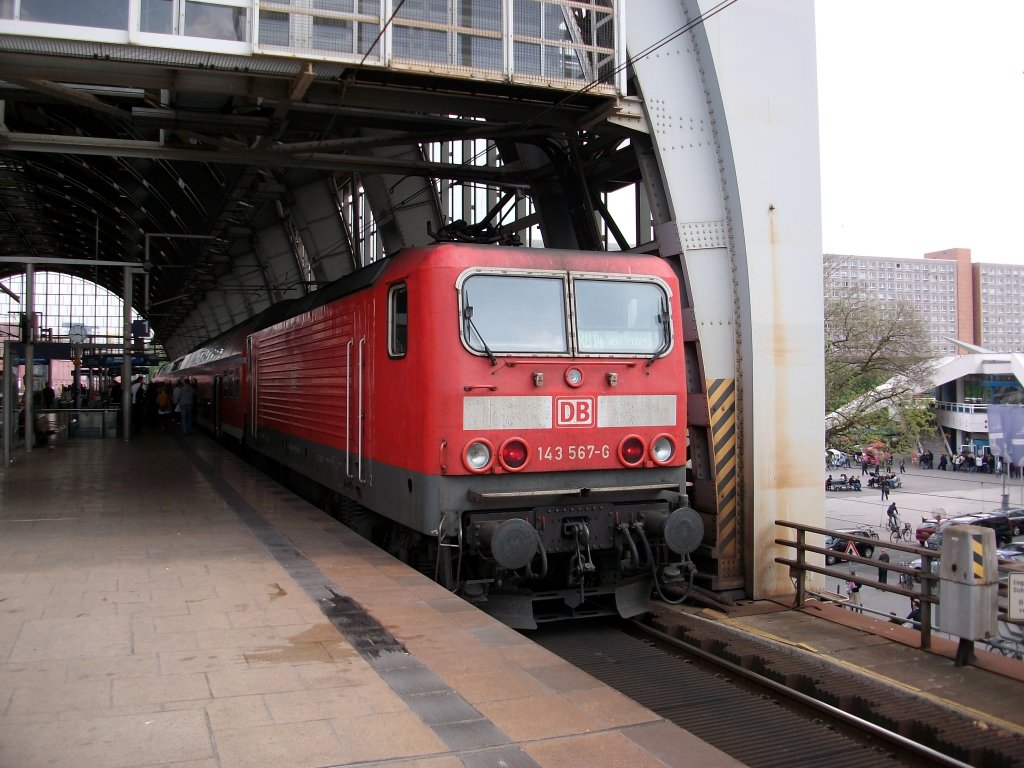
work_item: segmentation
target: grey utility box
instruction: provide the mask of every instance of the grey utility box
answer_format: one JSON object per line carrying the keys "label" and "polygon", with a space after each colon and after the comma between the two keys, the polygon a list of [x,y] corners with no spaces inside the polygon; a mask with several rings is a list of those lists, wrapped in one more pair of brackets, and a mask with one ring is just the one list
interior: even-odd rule
{"label": "grey utility box", "polygon": [[950,526],[943,535],[940,565],[940,593],[938,624],[942,631],[966,640],[979,640],[997,635],[998,566],[996,552],[995,532],[988,527],[966,526]]}

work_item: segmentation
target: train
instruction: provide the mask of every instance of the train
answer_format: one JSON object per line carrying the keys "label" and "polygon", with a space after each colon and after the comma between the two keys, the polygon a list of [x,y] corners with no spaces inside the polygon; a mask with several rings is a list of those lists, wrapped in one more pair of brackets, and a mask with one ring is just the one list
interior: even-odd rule
{"label": "train", "polygon": [[687,504],[686,382],[679,276],[670,261],[654,256],[443,242],[399,251],[298,299],[279,303],[155,371],[153,382],[191,381],[196,391],[194,418],[198,427],[233,443],[307,489],[323,507],[371,540],[513,627],[530,629],[545,621],[608,614],[630,617],[649,611],[652,595],[693,582],[691,554],[703,540],[703,519]]}

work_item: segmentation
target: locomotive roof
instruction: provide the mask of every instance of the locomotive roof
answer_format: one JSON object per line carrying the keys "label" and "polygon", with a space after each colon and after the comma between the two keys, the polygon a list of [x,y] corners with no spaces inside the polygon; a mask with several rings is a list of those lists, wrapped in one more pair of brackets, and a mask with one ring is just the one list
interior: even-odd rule
{"label": "locomotive roof", "polygon": [[252,330],[260,330],[280,321],[294,317],[332,302],[373,285],[390,263],[391,256],[374,262],[354,272],[340,278],[303,297],[293,300],[281,315],[259,325]]}
{"label": "locomotive roof", "polygon": [[188,354],[181,356],[183,360],[190,355],[203,349],[215,346],[222,346],[226,351],[238,353],[243,349],[245,338],[250,334],[290,318],[324,305],[373,284],[383,271],[389,259],[385,258],[341,278],[299,299],[287,299],[277,302],[261,312],[240,322],[213,338],[197,345]]}

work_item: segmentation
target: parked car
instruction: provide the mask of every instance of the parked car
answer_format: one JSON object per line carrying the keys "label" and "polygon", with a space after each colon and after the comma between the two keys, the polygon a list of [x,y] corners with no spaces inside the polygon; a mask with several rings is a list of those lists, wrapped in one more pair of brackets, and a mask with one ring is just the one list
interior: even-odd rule
{"label": "parked car", "polygon": [[1019,563],[1024,563],[1024,543],[1014,543],[997,549],[996,555],[998,560]]}
{"label": "parked car", "polygon": [[1012,507],[1007,509],[999,508],[992,510],[991,514],[996,515],[1001,515],[1005,514],[1009,519],[1012,530],[1013,537],[1024,535],[1024,507]]}
{"label": "parked car", "polygon": [[932,549],[941,549],[943,533],[948,527],[959,525],[969,525],[992,528],[995,532],[996,545],[1000,546],[1011,543],[1013,538],[1013,530],[1009,517],[1000,511],[996,514],[988,513],[982,513],[963,515],[946,519],[940,522],[935,531],[925,542],[926,547]]}
{"label": "parked car", "polygon": [[[845,554],[850,539],[841,537],[843,533],[868,538],[877,539],[878,535],[874,530],[866,528],[858,529],[839,529],[835,532],[841,535],[825,537],[825,548]],[[858,556],[872,558],[874,551],[874,545],[859,541],[854,543]],[[828,566],[845,561],[845,558],[834,555],[826,555],[825,561]]]}
{"label": "parked car", "polygon": [[922,521],[921,525],[916,528],[915,532],[915,536],[920,545],[926,545],[927,541],[936,530],[941,520],[937,518],[927,519]]}

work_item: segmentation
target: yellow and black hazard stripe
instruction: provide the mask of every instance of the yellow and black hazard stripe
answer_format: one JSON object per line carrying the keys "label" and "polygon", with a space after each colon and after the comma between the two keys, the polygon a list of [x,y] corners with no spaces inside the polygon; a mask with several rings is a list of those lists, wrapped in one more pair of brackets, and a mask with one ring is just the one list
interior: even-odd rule
{"label": "yellow and black hazard stripe", "polygon": [[971,547],[972,549],[972,574],[975,581],[984,581],[985,573],[983,551],[983,535],[972,535]]}
{"label": "yellow and black hazard stripe", "polygon": [[737,492],[738,488],[737,465],[737,423],[735,378],[708,380],[707,385],[707,398],[709,413],[709,426],[718,512],[718,538],[720,551],[738,545]]}

